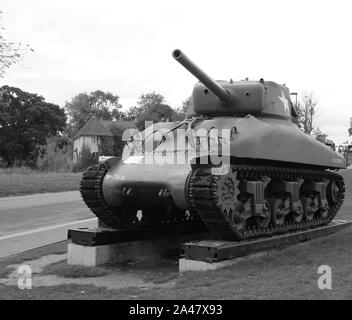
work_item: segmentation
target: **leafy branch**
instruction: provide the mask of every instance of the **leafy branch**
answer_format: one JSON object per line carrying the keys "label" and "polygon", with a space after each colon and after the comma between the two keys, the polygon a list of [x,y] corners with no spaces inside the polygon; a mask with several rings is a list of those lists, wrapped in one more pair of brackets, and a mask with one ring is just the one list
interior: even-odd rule
{"label": "leafy branch", "polygon": [[[27,44],[22,44],[21,42],[17,43],[9,41],[2,34],[5,29],[4,27],[0,26],[0,77],[4,76],[5,72],[10,66],[19,62],[24,55],[30,52],[35,51]],[[0,10],[0,19],[2,14]]]}

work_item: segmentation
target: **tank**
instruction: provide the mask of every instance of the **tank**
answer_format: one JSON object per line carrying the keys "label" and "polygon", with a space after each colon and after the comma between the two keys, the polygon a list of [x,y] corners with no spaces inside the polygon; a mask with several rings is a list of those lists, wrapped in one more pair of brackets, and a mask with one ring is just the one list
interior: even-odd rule
{"label": "tank", "polygon": [[214,239],[241,240],[313,228],[329,223],[336,215],[343,202],[345,190],[343,178],[338,174],[338,170],[346,167],[344,157],[327,146],[301,131],[298,126],[297,114],[291,101],[289,89],[284,85],[262,79],[255,81],[215,81],[192,62],[182,51],[177,49],[172,52],[172,57],[200,81],[194,86],[186,117],[183,121],[157,123],[135,136],[133,146],[129,145],[127,153],[122,160],[110,159],[103,163],[89,168],[83,175],[80,188],[83,199],[89,208],[107,225],[113,228],[128,229],[169,226],[201,221],[211,233]]}

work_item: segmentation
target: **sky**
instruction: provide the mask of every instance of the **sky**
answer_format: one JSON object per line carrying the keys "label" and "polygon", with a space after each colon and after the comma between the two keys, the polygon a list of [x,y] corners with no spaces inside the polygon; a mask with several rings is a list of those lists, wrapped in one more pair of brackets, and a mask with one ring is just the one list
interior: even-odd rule
{"label": "sky", "polygon": [[318,102],[318,114],[314,122],[338,144],[347,140],[352,100],[352,34],[352,1],[296,0],[292,1],[276,0],[255,1],[219,0],[173,0],[99,0],[1,0],[0,9],[3,13],[0,23],[5,29],[2,34],[9,40],[29,44],[35,52],[26,54],[19,64],[11,67],[0,81],[0,86],[5,84],[18,87],[26,91],[43,95],[47,101],[62,106],[77,94],[99,89],[117,94],[124,109],[134,106],[142,93],[155,91],[165,96],[168,104],[174,108],[180,107],[185,99],[189,97],[197,80],[172,58],[171,52],[178,47],[214,79],[239,80],[246,78],[256,80],[262,78],[286,84],[292,92],[312,91]]}

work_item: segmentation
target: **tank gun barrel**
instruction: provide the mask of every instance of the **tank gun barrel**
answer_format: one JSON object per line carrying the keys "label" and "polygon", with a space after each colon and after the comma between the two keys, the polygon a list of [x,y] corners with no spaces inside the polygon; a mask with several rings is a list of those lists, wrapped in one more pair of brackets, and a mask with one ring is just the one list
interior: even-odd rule
{"label": "tank gun barrel", "polygon": [[223,102],[228,102],[231,96],[229,92],[224,88],[212,79],[202,70],[195,64],[180,50],[176,48],[172,54],[173,58],[177,61],[200,81]]}

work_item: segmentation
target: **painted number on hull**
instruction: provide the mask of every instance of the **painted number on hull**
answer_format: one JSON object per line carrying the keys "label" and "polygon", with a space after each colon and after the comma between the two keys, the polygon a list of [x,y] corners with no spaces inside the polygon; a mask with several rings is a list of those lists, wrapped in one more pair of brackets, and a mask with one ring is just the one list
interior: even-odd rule
{"label": "painted number on hull", "polygon": [[337,158],[334,158],[333,157],[332,162],[338,164],[342,164],[345,162],[341,159]]}

